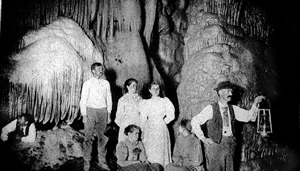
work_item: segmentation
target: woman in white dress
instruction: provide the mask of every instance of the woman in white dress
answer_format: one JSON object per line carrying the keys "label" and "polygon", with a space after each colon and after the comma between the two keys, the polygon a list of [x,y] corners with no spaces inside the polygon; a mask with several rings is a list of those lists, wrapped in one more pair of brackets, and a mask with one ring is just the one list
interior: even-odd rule
{"label": "woman in white dress", "polygon": [[160,85],[156,82],[152,82],[148,88],[148,90],[151,94],[151,98],[143,101],[140,105],[141,116],[142,138],[145,148],[146,152],[149,162],[154,163],[158,163],[165,167],[167,165],[171,162],[171,154],[170,137],[167,125],[169,123],[174,119],[175,115],[174,113],[175,111],[174,107],[171,101],[166,97],[161,97]]}
{"label": "woman in white dress", "polygon": [[124,84],[123,89],[125,93],[118,101],[118,105],[117,107],[115,123],[119,126],[119,129],[118,142],[124,141],[126,137],[124,133],[124,129],[129,125],[133,124],[139,126],[140,126],[140,113],[138,108],[140,100],[141,102],[141,98],[137,93],[137,87],[138,83],[136,79],[130,78],[126,80]]}

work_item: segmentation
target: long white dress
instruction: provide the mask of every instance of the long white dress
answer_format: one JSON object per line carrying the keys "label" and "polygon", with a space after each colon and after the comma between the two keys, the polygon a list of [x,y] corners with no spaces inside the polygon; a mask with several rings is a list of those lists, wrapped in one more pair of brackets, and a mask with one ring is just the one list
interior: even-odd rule
{"label": "long white dress", "polygon": [[174,113],[175,111],[174,106],[170,100],[167,97],[163,98],[155,97],[147,100],[143,100],[142,104],[140,102],[141,120],[142,134],[144,135],[142,141],[143,141],[148,159],[152,163],[158,163],[165,167],[167,165],[171,162],[171,154],[170,137],[168,129],[166,124],[170,123],[174,119],[175,115]]}
{"label": "long white dress", "polygon": [[141,100],[141,97],[136,94],[132,94],[126,93],[118,100],[118,104],[116,113],[116,117],[115,122],[119,127],[118,143],[119,142],[124,141],[126,137],[125,133],[124,135],[124,130],[128,125],[133,124],[140,126],[140,113],[138,107],[140,106],[138,105]]}

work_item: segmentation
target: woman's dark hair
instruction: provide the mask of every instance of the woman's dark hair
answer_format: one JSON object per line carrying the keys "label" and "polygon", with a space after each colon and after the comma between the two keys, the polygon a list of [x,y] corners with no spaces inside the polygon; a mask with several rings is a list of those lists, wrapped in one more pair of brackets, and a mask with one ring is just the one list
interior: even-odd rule
{"label": "woman's dark hair", "polygon": [[[164,86],[159,83],[155,81],[151,82],[148,86],[148,92],[150,90],[153,85],[158,85],[160,89],[159,92],[159,96],[163,98],[164,96],[165,98],[165,95]],[[149,92],[150,95],[149,95],[151,98],[151,93]]]}
{"label": "woman's dark hair", "polygon": [[138,85],[138,81],[137,80],[133,78],[130,78],[128,79],[124,82],[123,89],[124,94],[128,92],[127,86],[129,86],[134,82],[136,82]]}
{"label": "woman's dark hair", "polygon": [[187,119],[183,119],[180,121],[180,125],[183,129],[184,128],[190,132],[192,129],[191,124],[191,120]]}
{"label": "woman's dark hair", "polygon": [[140,131],[141,130],[140,127],[137,126],[133,124],[129,125],[124,129],[124,133],[127,137],[129,132],[131,133],[135,130],[133,129],[138,129]]}

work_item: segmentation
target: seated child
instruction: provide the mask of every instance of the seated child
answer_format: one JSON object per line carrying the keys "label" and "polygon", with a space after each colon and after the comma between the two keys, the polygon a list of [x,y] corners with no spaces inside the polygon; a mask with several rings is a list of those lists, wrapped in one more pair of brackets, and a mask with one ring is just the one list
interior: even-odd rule
{"label": "seated child", "polygon": [[178,130],[180,134],[177,139],[175,143],[173,154],[173,162],[166,166],[166,171],[204,171],[204,167],[203,154],[200,140],[191,133],[191,127],[190,120],[184,119],[180,121],[180,125],[178,129]]}
{"label": "seated child", "polygon": [[146,154],[143,143],[139,141],[140,129],[138,126],[132,124],[132,125],[127,126],[124,130],[126,137],[124,141],[120,141],[117,145],[116,150],[117,164],[121,167],[117,170],[124,171],[162,171],[163,167],[159,164],[155,163],[150,163],[147,159]]}

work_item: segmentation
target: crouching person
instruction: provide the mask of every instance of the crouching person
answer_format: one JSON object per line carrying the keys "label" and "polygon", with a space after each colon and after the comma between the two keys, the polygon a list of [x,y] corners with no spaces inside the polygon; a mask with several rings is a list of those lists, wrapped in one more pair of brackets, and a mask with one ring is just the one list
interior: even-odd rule
{"label": "crouching person", "polygon": [[116,150],[117,163],[120,167],[117,169],[120,171],[163,171],[163,167],[159,164],[155,163],[151,163],[147,160],[146,151],[145,151],[143,143],[139,140],[140,132],[140,128],[137,126],[132,124],[132,125],[127,126],[124,130],[126,137],[124,141],[120,141],[117,145]]}
{"label": "crouching person", "polygon": [[166,166],[166,171],[204,171],[203,151],[202,150],[201,143],[198,138],[194,136],[195,135],[191,133],[191,121],[186,119],[182,119],[184,120],[181,120],[180,125],[178,128],[178,132],[180,133],[175,143],[173,154],[173,162]]}
{"label": "crouching person", "polygon": [[36,128],[31,115],[26,113],[23,113],[16,119],[12,121],[2,128],[1,136],[1,140],[4,142],[6,142],[12,145],[15,145],[21,142],[27,143],[31,143],[35,141],[36,135]]}

